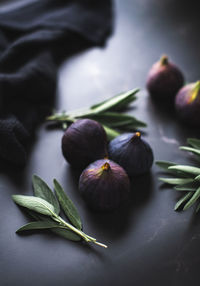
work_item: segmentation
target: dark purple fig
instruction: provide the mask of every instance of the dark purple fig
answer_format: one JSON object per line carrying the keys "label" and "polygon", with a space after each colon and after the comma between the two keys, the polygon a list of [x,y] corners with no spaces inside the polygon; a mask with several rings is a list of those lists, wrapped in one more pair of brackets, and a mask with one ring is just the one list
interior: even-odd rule
{"label": "dark purple fig", "polygon": [[200,81],[195,82],[197,83],[191,83],[186,85],[182,88],[181,88],[177,94],[175,99],[175,103],[177,114],[181,120],[185,122],[189,125],[198,126],[200,126]]}
{"label": "dark purple fig", "polygon": [[141,138],[140,132],[136,132],[135,134],[131,133],[126,133],[119,136],[112,140],[109,144],[108,154],[111,159],[116,162],[125,169],[127,173],[130,177],[139,175],[147,172],[151,168],[153,161],[153,154],[152,150],[150,146],[146,141]]}
{"label": "dark purple fig", "polygon": [[73,167],[80,168],[84,168],[97,159],[101,159],[107,156],[107,139],[106,134],[101,124],[93,120],[87,119],[81,119],[70,125],[69,127],[65,132],[62,138],[62,151],[65,158]]}
{"label": "dark purple fig", "polygon": [[179,89],[183,86],[184,82],[184,78],[182,73],[178,67],[173,63],[169,61],[167,56],[162,56],[160,60],[153,65],[149,72],[147,79],[147,83],[146,85],[149,92],[152,97],[153,98],[159,101],[162,101],[173,102],[175,96]]}
{"label": "dark purple fig", "polygon": [[130,188],[130,184],[128,176],[123,168],[114,162],[107,159],[98,160],[89,165],[82,173],[80,177],[79,184],[79,189],[81,194],[88,206],[92,209],[96,211],[111,211],[119,207],[120,204],[127,198]]}

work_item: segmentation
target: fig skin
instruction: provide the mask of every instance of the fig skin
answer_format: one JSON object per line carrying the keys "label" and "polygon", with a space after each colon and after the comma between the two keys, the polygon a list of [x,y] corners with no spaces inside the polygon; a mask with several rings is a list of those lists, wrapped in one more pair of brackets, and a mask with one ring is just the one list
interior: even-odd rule
{"label": "fig skin", "polygon": [[146,141],[141,138],[140,132],[136,132],[135,134],[131,133],[126,133],[119,136],[114,139],[109,143],[108,150],[109,157],[114,161],[124,168],[127,173],[130,177],[137,176],[145,173],[149,171],[153,163],[153,152],[150,146]]}
{"label": "fig skin", "polygon": [[70,125],[69,127],[65,132],[62,138],[62,151],[63,155],[70,165],[71,165],[75,168],[82,169],[89,165],[93,161],[104,158],[107,154],[107,137],[105,132],[101,124],[93,120],[87,119],[80,119]]}
{"label": "fig skin", "polygon": [[184,77],[182,73],[178,67],[173,63],[169,61],[167,56],[162,56],[161,59],[152,66],[147,77],[147,81],[146,86],[148,91],[152,98],[158,101],[172,103],[179,89],[183,86],[184,82]]}
{"label": "fig skin", "polygon": [[82,196],[86,203],[92,210],[100,212],[107,212],[112,211],[116,209],[120,206],[123,201],[127,199],[130,189],[130,183],[129,178],[124,169],[116,163],[112,161],[107,159],[98,160],[89,165],[82,173],[79,180],[79,190]]}
{"label": "fig skin", "polygon": [[196,127],[200,127],[200,81],[195,82],[197,83],[191,83],[186,85],[182,88],[179,91],[176,96],[175,100],[175,104],[177,115],[181,120],[189,125]]}

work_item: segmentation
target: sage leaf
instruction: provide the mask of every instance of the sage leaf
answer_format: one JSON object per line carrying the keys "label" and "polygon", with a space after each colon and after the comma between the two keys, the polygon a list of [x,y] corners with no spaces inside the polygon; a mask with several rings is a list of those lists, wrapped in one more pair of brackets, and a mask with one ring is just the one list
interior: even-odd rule
{"label": "sage leaf", "polygon": [[195,148],[199,149],[200,151],[200,140],[195,138],[188,138],[187,141],[188,144]]}
{"label": "sage leaf", "polygon": [[199,175],[195,177],[194,180],[196,182],[200,182],[200,175]]}
{"label": "sage leaf", "polygon": [[70,230],[58,228],[49,229],[52,231],[52,232],[66,239],[73,241],[80,241],[81,239],[81,237]]}
{"label": "sage leaf", "polygon": [[156,165],[161,168],[167,171],[168,171],[168,168],[172,166],[175,166],[176,164],[172,162],[166,161],[156,161]]}
{"label": "sage leaf", "polygon": [[87,116],[87,118],[90,118],[108,126],[112,128],[120,128],[133,125],[133,126],[142,127],[146,127],[146,123],[143,122],[138,120],[134,117],[130,115],[117,113],[118,112],[102,112],[104,113],[92,114]]}
{"label": "sage leaf", "polygon": [[121,133],[116,130],[105,125],[102,125],[107,135],[107,137],[109,141],[120,135],[120,134]]}
{"label": "sage leaf", "polygon": [[180,185],[189,183],[193,182],[193,179],[187,178],[159,178],[159,180],[165,183],[175,185]]}
{"label": "sage leaf", "polygon": [[189,187],[183,186],[177,186],[173,188],[178,191],[188,191],[192,192],[196,191],[196,188]]}
{"label": "sage leaf", "polygon": [[16,232],[20,232],[28,230],[33,230],[44,229],[59,228],[57,227],[62,228],[64,227],[60,226],[56,223],[48,221],[34,221],[36,222],[31,222],[26,224],[18,229]]}
{"label": "sage leaf", "polygon": [[200,196],[200,187],[199,187],[187,203],[184,207],[183,210],[186,210],[197,201]]}
{"label": "sage leaf", "polygon": [[191,166],[183,165],[178,165],[174,166],[171,166],[167,169],[172,170],[180,171],[194,175],[200,175],[200,168],[195,167]]}
{"label": "sage leaf", "polygon": [[52,205],[53,205],[55,213],[58,214],[59,214],[60,210],[59,204],[55,196],[52,191],[46,183],[39,177],[35,175],[33,175],[32,180],[34,191],[35,196],[43,199],[50,203]]}
{"label": "sage leaf", "polygon": [[97,113],[104,112],[111,109],[116,109],[114,110],[121,108],[130,103],[130,101],[135,100],[135,99],[133,96],[140,90],[138,89],[135,89],[131,90],[127,91],[129,92],[122,93],[102,102],[92,106],[91,109]]}
{"label": "sage leaf", "polygon": [[12,198],[15,203],[21,206],[29,209],[47,216],[52,216],[54,212],[54,208],[51,204],[44,200],[40,198],[32,196],[16,195],[12,195]]}
{"label": "sage leaf", "polygon": [[[56,227],[58,228],[54,227],[56,228],[52,228],[48,230],[52,232],[55,234],[59,235],[59,236],[72,241],[80,241],[81,239],[81,237],[80,236],[76,234],[72,231],[68,229],[67,228],[63,229],[59,227],[60,228]],[[26,211],[27,211],[30,216],[37,220],[48,222],[52,222],[52,220],[48,217],[37,214],[36,213],[32,211],[27,209]],[[58,227],[58,224],[57,225]]]}
{"label": "sage leaf", "polygon": [[199,156],[200,156],[200,150],[193,148],[185,146],[182,146],[178,149],[188,151],[193,153]]}
{"label": "sage leaf", "polygon": [[174,210],[176,210],[186,201],[192,196],[192,192],[189,192],[181,198],[176,204],[174,208]]}
{"label": "sage leaf", "polygon": [[82,225],[80,217],[77,210],[75,206],[71,200],[66,194],[61,186],[55,178],[54,180],[54,187],[57,197],[64,212],[68,218],[75,227],[80,230],[82,229]]}

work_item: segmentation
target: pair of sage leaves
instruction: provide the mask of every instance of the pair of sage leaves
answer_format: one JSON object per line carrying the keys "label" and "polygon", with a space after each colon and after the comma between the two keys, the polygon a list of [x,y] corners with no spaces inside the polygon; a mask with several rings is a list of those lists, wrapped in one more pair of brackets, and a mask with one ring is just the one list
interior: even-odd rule
{"label": "pair of sage leaves", "polygon": [[[156,163],[159,167],[168,172],[172,176],[169,178],[158,178],[163,182],[167,184],[173,185],[175,190],[185,194],[178,200],[178,201],[173,209],[177,210],[182,207],[184,211],[186,210],[196,203],[200,198],[200,168],[192,165],[182,165],[171,162],[165,161],[157,161]],[[180,146],[179,148],[182,150],[187,151],[192,153],[196,155],[197,162],[200,162],[200,139],[192,138],[188,138],[187,143],[191,146]],[[200,202],[197,203],[196,213],[200,210]]]}
{"label": "pair of sage leaves", "polygon": [[[79,241],[82,239],[87,242],[92,242],[98,245],[106,248],[107,246],[103,244],[96,241],[96,239],[86,234],[82,230],[82,224],[81,219],[76,207],[68,196],[67,196],[62,187],[56,179],[53,180],[55,194],[43,180],[39,176],[34,175],[32,179],[33,186],[34,192],[34,196],[17,195],[13,195],[12,198],[15,203],[27,209],[30,216],[36,220],[29,223],[19,228],[16,232],[20,232],[28,230],[48,229],[57,234],[63,237],[73,241]],[[59,216],[61,207],[67,218],[68,218],[69,222],[65,221],[60,215]]]}

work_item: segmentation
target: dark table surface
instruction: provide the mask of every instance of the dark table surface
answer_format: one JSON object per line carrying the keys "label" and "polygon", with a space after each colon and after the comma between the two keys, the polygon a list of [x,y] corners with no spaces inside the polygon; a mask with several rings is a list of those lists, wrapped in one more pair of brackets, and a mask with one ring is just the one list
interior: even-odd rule
{"label": "dark table surface", "polygon": [[[158,168],[154,165],[150,174],[133,180],[132,193],[128,202],[112,214],[95,214],[87,209],[77,190],[77,177],[63,158],[60,147],[62,134],[61,130],[47,130],[45,123],[39,130],[27,166],[24,170],[0,172],[0,286],[10,285],[68,285],[72,286],[85,285],[117,285],[160,285],[165,286],[198,285],[200,258],[199,254],[200,240],[200,215],[195,215],[194,208],[184,212],[175,212],[172,210],[179,194],[168,188],[162,189],[158,180]],[[188,162],[190,156],[177,148],[180,144],[185,144],[188,136],[199,136],[198,132],[179,124],[173,112],[165,112],[153,104],[145,89],[145,80],[150,66],[165,52],[184,71],[186,82],[199,80],[200,43],[199,30],[200,19],[197,1],[116,0],[114,4],[115,16],[113,33],[104,48],[93,48],[69,59],[61,66],[58,79],[58,109],[66,109],[79,108],[120,92],[137,87],[142,87],[131,113],[148,123],[145,138],[153,148],[155,159],[171,160],[181,163]],[[83,220],[85,232],[108,244],[108,249],[67,241],[47,232],[22,235],[16,235],[15,230],[28,221],[26,216],[11,200],[11,194],[32,194],[31,178],[34,173],[39,175],[51,185],[54,177],[58,179],[77,206]]]}

